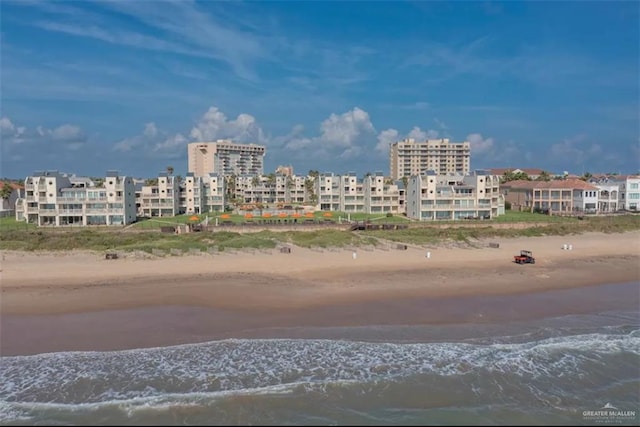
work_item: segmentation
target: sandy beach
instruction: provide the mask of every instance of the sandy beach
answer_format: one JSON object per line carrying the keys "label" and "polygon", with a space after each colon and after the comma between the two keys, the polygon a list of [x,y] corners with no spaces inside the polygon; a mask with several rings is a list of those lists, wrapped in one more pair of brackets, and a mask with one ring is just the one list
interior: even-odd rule
{"label": "sandy beach", "polygon": [[[207,339],[247,336],[263,336],[277,328],[469,322],[544,315],[548,310],[576,312],[595,308],[590,304],[565,303],[561,307],[540,303],[530,309],[514,310],[502,307],[497,297],[614,283],[640,282],[640,232],[620,234],[587,233],[583,235],[501,239],[474,242],[474,247],[437,246],[379,250],[350,250],[313,250],[295,247],[288,255],[277,250],[142,258],[130,256],[107,261],[102,253],[78,252],[47,254],[8,252],[2,253],[1,336],[0,355],[21,354],[48,351],[130,348],[200,341]],[[522,249],[531,250],[536,258],[536,265],[516,265],[512,257]],[[475,311],[479,297],[493,296],[494,310]],[[488,242],[499,243],[499,248],[490,248]],[[572,250],[562,249],[565,244],[571,244]]]}

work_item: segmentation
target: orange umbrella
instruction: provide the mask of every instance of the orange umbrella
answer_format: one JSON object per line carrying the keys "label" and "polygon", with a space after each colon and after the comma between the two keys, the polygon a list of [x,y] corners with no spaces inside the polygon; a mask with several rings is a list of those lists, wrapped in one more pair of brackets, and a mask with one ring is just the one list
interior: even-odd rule
{"label": "orange umbrella", "polygon": [[286,213],[282,212],[277,215],[281,218],[286,218],[288,215]]}
{"label": "orange umbrella", "polygon": [[307,212],[309,213],[305,213],[305,217],[309,218],[313,218],[314,216],[315,215],[311,212]]}
{"label": "orange umbrella", "polygon": [[326,212],[322,215],[325,217],[331,217],[332,215],[332,213],[330,212]]}
{"label": "orange umbrella", "polygon": [[230,215],[228,214],[222,214],[221,217],[223,219],[229,219],[230,217]]}
{"label": "orange umbrella", "polygon": [[243,216],[247,219],[249,219],[253,218],[253,214],[249,213],[248,213]]}
{"label": "orange umbrella", "polygon": [[189,220],[192,221],[198,221],[200,218],[198,216],[194,215],[190,217]]}
{"label": "orange umbrella", "polygon": [[265,212],[262,216],[265,218],[270,218],[271,216],[271,214],[267,212],[266,214]]}
{"label": "orange umbrella", "polygon": [[292,217],[298,218],[301,217],[301,214],[297,212],[296,212],[292,214]]}

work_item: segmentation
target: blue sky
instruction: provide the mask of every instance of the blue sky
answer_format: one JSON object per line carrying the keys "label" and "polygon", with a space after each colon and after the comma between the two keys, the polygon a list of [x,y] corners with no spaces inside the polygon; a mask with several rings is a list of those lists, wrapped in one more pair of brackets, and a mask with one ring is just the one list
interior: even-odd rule
{"label": "blue sky", "polygon": [[472,143],[472,168],[507,167],[539,167],[555,172],[637,172],[640,168],[640,67],[640,4],[636,2],[455,2],[353,2],[76,1],[2,1],[0,6],[2,158],[0,176],[23,177],[43,168],[101,177],[110,168],[132,176],[149,177],[173,165],[176,175],[187,173],[186,144],[191,141],[224,138],[266,144],[265,173],[280,165],[292,165],[298,174],[313,169],[338,173],[378,171],[388,172],[388,143],[406,137],[444,137]]}

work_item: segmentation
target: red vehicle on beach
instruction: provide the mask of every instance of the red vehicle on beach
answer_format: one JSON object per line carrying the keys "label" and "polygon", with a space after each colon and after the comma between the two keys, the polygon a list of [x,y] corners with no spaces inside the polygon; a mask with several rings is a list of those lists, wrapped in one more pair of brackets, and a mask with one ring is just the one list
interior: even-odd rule
{"label": "red vehicle on beach", "polygon": [[520,255],[518,255],[514,256],[514,262],[518,264],[525,264],[529,263],[531,264],[535,264],[535,259],[533,256],[531,251],[525,250],[521,250]]}

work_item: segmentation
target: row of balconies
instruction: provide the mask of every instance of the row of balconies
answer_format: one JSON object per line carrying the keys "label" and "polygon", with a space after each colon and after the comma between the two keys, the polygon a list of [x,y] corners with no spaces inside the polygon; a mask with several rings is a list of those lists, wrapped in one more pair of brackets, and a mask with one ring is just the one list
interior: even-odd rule
{"label": "row of balconies", "polygon": [[469,209],[488,208],[497,207],[497,204],[493,205],[489,203],[468,204],[467,206],[449,203],[450,204],[437,204],[427,203],[426,204],[424,200],[420,205],[424,208],[440,209],[445,208],[449,209],[451,208],[455,208],[460,210]]}
{"label": "row of balconies", "polygon": [[126,210],[123,208],[110,208],[98,209],[94,208],[80,209],[66,209],[44,208],[37,208],[35,209],[27,208],[28,213],[37,213],[49,215],[67,215],[72,214],[76,215],[89,214],[123,214]]}
{"label": "row of balconies", "polygon": [[144,199],[141,203],[141,207],[172,207],[176,205],[174,204],[178,204],[172,200],[170,201],[156,201],[158,200],[144,201]]}

